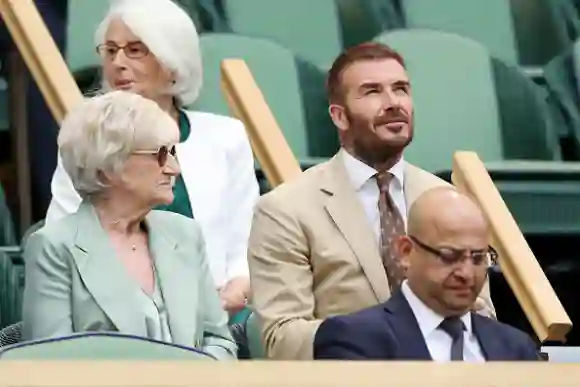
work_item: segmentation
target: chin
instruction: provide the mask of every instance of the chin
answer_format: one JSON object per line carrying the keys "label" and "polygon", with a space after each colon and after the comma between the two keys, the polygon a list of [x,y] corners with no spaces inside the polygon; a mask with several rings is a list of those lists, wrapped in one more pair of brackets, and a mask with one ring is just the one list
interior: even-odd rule
{"label": "chin", "polygon": [[155,205],[169,205],[173,203],[174,199],[174,195],[171,193],[172,194],[163,195],[159,195],[154,201]]}

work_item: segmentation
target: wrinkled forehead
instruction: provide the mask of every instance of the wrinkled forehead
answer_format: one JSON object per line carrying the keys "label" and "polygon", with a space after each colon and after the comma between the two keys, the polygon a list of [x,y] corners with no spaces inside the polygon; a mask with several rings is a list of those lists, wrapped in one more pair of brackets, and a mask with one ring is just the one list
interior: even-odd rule
{"label": "wrinkled forehead", "polygon": [[376,60],[363,60],[357,61],[351,64],[344,69],[341,74],[341,85],[347,90],[355,89],[365,84],[370,83],[385,85],[389,85],[397,83],[409,83],[409,77],[404,67],[399,62],[394,59],[378,59]]}

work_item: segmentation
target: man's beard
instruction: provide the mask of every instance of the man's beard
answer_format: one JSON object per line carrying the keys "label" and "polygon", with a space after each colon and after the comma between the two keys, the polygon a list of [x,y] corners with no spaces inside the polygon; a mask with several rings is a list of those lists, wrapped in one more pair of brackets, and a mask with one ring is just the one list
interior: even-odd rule
{"label": "man's beard", "polygon": [[403,151],[411,142],[413,138],[413,123],[412,118],[407,116],[401,109],[390,109],[385,116],[380,117],[373,120],[372,124],[367,120],[358,117],[346,107],[345,113],[353,132],[361,133],[369,130],[370,125],[376,126],[384,124],[391,119],[406,118],[406,123],[409,127],[409,137],[404,143],[392,144],[377,139],[369,143],[368,138],[361,137],[353,136],[352,149],[356,156],[367,164],[372,166],[381,165],[387,163],[395,158],[399,158]]}

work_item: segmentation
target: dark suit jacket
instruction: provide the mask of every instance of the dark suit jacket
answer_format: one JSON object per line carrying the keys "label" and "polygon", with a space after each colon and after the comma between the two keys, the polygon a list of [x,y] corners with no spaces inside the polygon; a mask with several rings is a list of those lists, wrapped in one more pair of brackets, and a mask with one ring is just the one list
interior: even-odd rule
{"label": "dark suit jacket", "polygon": [[[322,323],[315,334],[314,347],[314,359],[338,359],[361,360],[367,359],[382,360],[432,360],[431,356],[412,310],[403,293],[398,291],[387,302],[349,315],[332,317]],[[517,329],[489,318],[472,313],[473,332],[478,339],[486,360],[491,361],[509,361],[538,360],[537,346],[528,335]]]}

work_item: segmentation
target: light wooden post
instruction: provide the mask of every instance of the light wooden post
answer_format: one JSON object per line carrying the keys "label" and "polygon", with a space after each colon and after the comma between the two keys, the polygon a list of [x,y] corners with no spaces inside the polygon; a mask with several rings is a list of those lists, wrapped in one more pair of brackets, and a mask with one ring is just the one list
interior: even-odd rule
{"label": "light wooden post", "polygon": [[564,342],[566,335],[572,327],[572,323],[556,294],[514,220],[483,164],[475,152],[455,152],[453,163],[452,181],[460,190],[474,199],[480,206],[492,227],[494,248],[498,251],[500,265],[508,283],[538,337],[542,341],[559,341]]}

